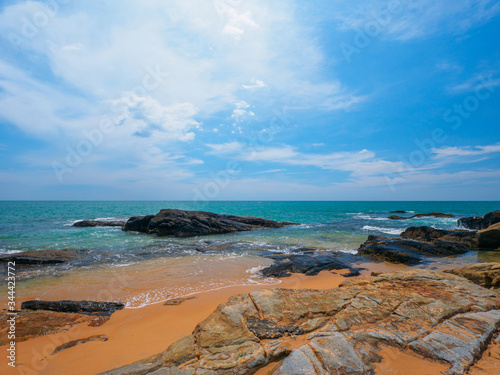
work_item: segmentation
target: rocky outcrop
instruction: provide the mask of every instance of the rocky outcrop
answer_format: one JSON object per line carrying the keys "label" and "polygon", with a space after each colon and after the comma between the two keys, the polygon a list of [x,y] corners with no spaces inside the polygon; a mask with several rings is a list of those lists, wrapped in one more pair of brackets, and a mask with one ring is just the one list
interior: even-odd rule
{"label": "rocky outcrop", "polygon": [[358,250],[358,254],[374,261],[385,261],[393,263],[399,263],[411,265],[420,264],[427,256],[438,257],[449,256],[466,253],[470,249],[470,245],[457,242],[451,242],[436,240],[431,243],[423,242],[401,238],[397,238],[391,239],[378,236],[370,235],[365,243],[360,246]]}
{"label": "rocky outcrop", "polygon": [[32,310],[45,310],[68,313],[73,313],[102,316],[109,316],[115,312],[115,311],[123,309],[126,305],[122,302],[105,302],[83,301],[72,301],[68,300],[58,301],[51,301],[33,300],[31,301],[26,301],[21,304],[21,309]]}
{"label": "rocky outcrop", "polygon": [[402,220],[416,218],[425,217],[446,218],[453,218],[454,216],[455,215],[436,212],[430,212],[432,213],[427,213],[417,214],[408,217],[404,217],[396,215],[391,215],[388,219],[395,220]]}
{"label": "rocky outcrop", "polygon": [[458,226],[461,227],[478,230],[485,229],[492,225],[500,222],[500,210],[499,210],[488,213],[482,217],[470,217],[460,218],[457,222]]}
{"label": "rocky outcrop", "polygon": [[124,221],[112,221],[92,220],[85,220],[81,221],[78,221],[71,226],[76,227],[122,227],[127,223]]}
{"label": "rocky outcrop", "polygon": [[421,226],[419,227],[409,227],[399,235],[403,238],[417,240],[421,242],[430,243],[439,247],[444,242],[451,242],[464,244],[470,248],[478,248],[478,240],[475,232],[464,230],[449,230],[437,229],[426,226]]}
{"label": "rocky outcrop", "polygon": [[343,276],[347,276],[346,277],[359,275],[359,270],[350,266],[342,261],[338,259],[338,257],[332,254],[323,254],[306,254],[302,255],[290,254],[283,254],[271,256],[269,258],[274,259],[275,263],[261,270],[260,274],[265,277],[276,277],[278,278],[287,277],[294,273],[301,273],[309,276],[313,276],[324,270],[336,270],[347,269],[351,271]]}
{"label": "rocky outcrop", "polygon": [[491,249],[500,249],[500,222],[492,225],[485,229],[479,231],[477,234],[478,243],[480,248]]}
{"label": "rocky outcrop", "polygon": [[18,264],[32,265],[55,264],[64,263],[68,261],[82,258],[88,254],[90,250],[70,249],[48,249],[46,250],[30,250],[0,257],[0,263],[15,262],[17,266]]}
{"label": "rocky outcrop", "polygon": [[388,346],[415,357],[448,364],[448,374],[463,374],[480,358],[500,326],[500,295],[471,283],[465,279],[454,275],[429,271],[412,271],[385,274],[365,280],[347,280],[337,289],[325,290],[264,289],[234,296],[220,306],[205,320],[197,325],[192,334],[174,343],[164,352],[131,365],[103,373],[107,375],[182,374],[251,374],[273,362],[278,366],[272,374],[374,374],[375,364],[383,359],[383,347]]}
{"label": "rocky outcrop", "polygon": [[164,209],[154,216],[132,217],[122,229],[126,231],[134,231],[151,234],[156,234],[162,236],[187,237],[230,233],[242,231],[248,231],[261,228],[278,228],[295,223],[280,222],[254,217],[244,217],[229,215],[223,215],[200,211],[186,211],[174,209]]}
{"label": "rocky outcrop", "polygon": [[474,283],[482,286],[488,288],[500,288],[500,263],[480,263],[476,264],[473,264],[462,267],[444,271],[445,272],[454,274],[468,279]]}
{"label": "rocky outcrop", "polygon": [[[20,342],[44,335],[57,333],[70,328],[78,324],[86,324],[93,327],[98,327],[108,321],[110,317],[94,316],[79,314],[71,314],[40,310],[36,311],[24,310],[16,311],[16,342]],[[5,313],[0,313],[0,346],[11,342],[8,337],[9,321],[12,316]]]}

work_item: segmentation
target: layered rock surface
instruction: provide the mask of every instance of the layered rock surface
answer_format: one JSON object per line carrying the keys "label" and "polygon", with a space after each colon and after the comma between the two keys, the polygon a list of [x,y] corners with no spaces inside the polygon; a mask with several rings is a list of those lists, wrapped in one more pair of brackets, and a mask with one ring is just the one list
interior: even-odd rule
{"label": "layered rock surface", "polygon": [[480,285],[487,288],[500,288],[500,263],[480,263],[476,264],[473,264],[462,267],[444,271],[445,272],[454,274],[468,279],[476,284]]}
{"label": "layered rock surface", "polygon": [[478,360],[500,328],[500,296],[496,293],[476,285],[463,278],[450,274],[428,271],[411,271],[385,274],[365,280],[347,280],[338,289],[326,290],[267,289],[234,296],[220,306],[205,320],[197,325],[192,334],[174,343],[164,352],[134,364],[103,373],[108,375],[169,374],[250,374],[275,362],[274,374],[372,374],[376,365],[383,357],[383,347],[391,346],[402,352],[447,364],[449,374],[463,374]]}
{"label": "layered rock surface", "polygon": [[163,209],[158,214],[139,217],[133,217],[129,219],[123,228],[124,231],[133,231],[163,236],[188,237],[206,235],[223,234],[242,231],[248,231],[261,228],[278,228],[295,223],[281,222],[253,217],[246,217],[216,214],[208,212],[198,211],[186,211],[174,209]]}
{"label": "layered rock surface", "polygon": [[496,249],[500,250],[500,222],[492,225],[485,229],[481,230],[477,233],[477,236],[479,247],[483,248]]}

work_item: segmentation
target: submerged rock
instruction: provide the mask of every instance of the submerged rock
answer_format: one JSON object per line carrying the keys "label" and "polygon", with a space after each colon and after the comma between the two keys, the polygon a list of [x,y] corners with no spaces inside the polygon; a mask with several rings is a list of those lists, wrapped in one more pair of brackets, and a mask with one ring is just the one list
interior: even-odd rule
{"label": "submerged rock", "polygon": [[68,261],[82,258],[88,254],[90,250],[76,249],[48,249],[46,250],[30,250],[3,256],[0,256],[0,263],[15,262],[17,264],[33,265],[54,264],[64,263]]}
{"label": "submerged rock", "polygon": [[477,263],[449,270],[445,270],[444,272],[451,273],[468,279],[476,284],[480,285],[487,288],[500,288],[500,263]]}
{"label": "submerged rock", "polygon": [[321,290],[266,289],[234,296],[220,306],[206,319],[197,325],[192,334],[174,343],[164,352],[131,365],[103,373],[107,375],[172,374],[250,374],[275,361],[278,367],[272,374],[374,374],[375,366],[385,356],[381,346],[388,345],[417,357],[448,364],[450,374],[464,373],[480,358],[500,326],[500,295],[454,275],[429,271],[411,271],[384,274],[365,280],[346,280],[339,289]]}
{"label": "submerged rock", "polygon": [[313,276],[324,270],[334,270],[349,269],[350,273],[344,276],[355,276],[359,275],[359,270],[352,267],[337,258],[339,257],[332,254],[322,255],[324,254],[314,254],[294,255],[287,254],[281,255],[270,256],[269,258],[274,259],[275,263],[261,270],[260,274],[265,277],[273,276],[278,278],[287,277],[294,273],[301,273],[309,276]]}
{"label": "submerged rock", "polygon": [[416,218],[425,217],[446,218],[452,218],[456,216],[453,216],[455,215],[436,212],[430,212],[432,213],[427,213],[417,214],[408,217],[404,217],[396,215],[391,215],[388,219],[395,220],[402,220]]}
{"label": "submerged rock", "polygon": [[482,217],[470,217],[460,218],[457,222],[458,226],[470,229],[474,229],[478,230],[485,229],[492,225],[500,222],[500,210],[499,210],[488,213]]}
{"label": "submerged rock", "polygon": [[481,230],[477,233],[477,237],[479,245],[479,247],[483,248],[492,249],[496,249],[500,250],[500,222],[492,225],[485,229]]}
{"label": "submerged rock", "polygon": [[151,234],[156,234],[162,236],[187,237],[206,235],[223,234],[262,228],[280,228],[294,223],[276,221],[253,217],[246,217],[216,214],[208,212],[198,211],[188,211],[173,209],[163,209],[158,214],[139,217],[133,217],[127,222],[123,228],[124,231],[134,231]]}
{"label": "submerged rock", "polygon": [[109,316],[115,312],[115,311],[123,309],[126,305],[122,302],[105,302],[83,301],[72,301],[68,300],[58,301],[50,301],[32,300],[21,303],[21,309],[32,310],[46,310],[60,312],[104,316]]}
{"label": "submerged rock", "polygon": [[75,227],[122,227],[127,223],[124,221],[112,221],[92,220],[84,220],[76,222],[71,226]]}

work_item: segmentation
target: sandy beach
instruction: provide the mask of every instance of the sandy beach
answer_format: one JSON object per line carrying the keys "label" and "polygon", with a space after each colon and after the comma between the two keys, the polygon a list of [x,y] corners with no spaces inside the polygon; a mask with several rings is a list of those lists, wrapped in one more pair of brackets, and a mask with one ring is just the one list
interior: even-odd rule
{"label": "sandy beach", "polygon": [[[225,302],[230,296],[258,289],[277,287],[274,285],[257,285],[253,286],[235,286],[193,295],[194,299],[190,299],[176,306],[165,306],[162,302],[136,309],[124,309],[113,314],[109,321],[99,327],[90,327],[85,324],[79,324],[65,332],[38,337],[17,344],[18,365],[14,372],[3,360],[0,365],[0,373],[5,374],[37,374],[44,375],[63,374],[84,375],[95,374],[131,363],[162,352],[172,343],[191,333],[197,324],[203,320],[221,303]],[[345,278],[340,274],[346,271],[341,270],[336,273],[325,271],[316,276],[294,275],[284,279],[278,284],[280,288],[307,289],[325,289],[336,288]],[[94,335],[107,335],[108,341],[88,342],[60,352],[55,355],[51,354],[57,346],[69,341],[85,338]],[[368,275],[368,270],[362,273]]]}

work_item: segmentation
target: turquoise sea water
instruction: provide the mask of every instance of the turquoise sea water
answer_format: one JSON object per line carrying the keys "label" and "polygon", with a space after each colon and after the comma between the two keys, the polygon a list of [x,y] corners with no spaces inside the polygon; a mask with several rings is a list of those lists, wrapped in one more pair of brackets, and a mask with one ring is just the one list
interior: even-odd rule
{"label": "turquoise sea water", "polygon": [[[354,254],[369,234],[388,236],[396,236],[409,226],[427,225],[445,229],[457,229],[457,219],[466,216],[481,216],[488,212],[500,209],[500,202],[272,202],[266,201],[197,203],[191,202],[149,201],[97,201],[93,202],[79,201],[66,202],[60,201],[1,201],[0,206],[0,254],[10,254],[27,250],[75,248],[89,250],[88,256],[80,260],[62,265],[44,267],[37,271],[19,275],[21,295],[32,298],[39,297],[57,299],[102,299],[126,301],[129,307],[138,307],[189,294],[228,286],[280,282],[260,278],[257,270],[273,262],[265,256],[277,253],[301,253],[307,248]],[[296,222],[297,225],[274,229],[266,229],[223,235],[179,239],[124,232],[118,227],[76,228],[71,226],[74,222],[86,219],[125,220],[132,216],[158,213],[161,208],[174,208],[188,210],[201,210],[234,215],[255,216],[276,220]],[[482,261],[500,261],[499,253],[471,251],[465,255],[445,261],[452,265]],[[455,218],[438,218],[428,217],[405,220],[390,220],[391,211],[407,211],[401,216],[410,216],[416,213],[439,212],[453,214]],[[113,293],[107,295],[110,289],[104,285],[113,279],[127,281],[121,286],[112,288]],[[115,272],[120,272],[120,278],[116,279]],[[435,267],[436,263],[424,267]]]}
{"label": "turquoise sea water", "polygon": [[[74,228],[70,226],[76,221],[86,219],[126,219],[131,216],[153,214],[164,208],[174,208],[190,210],[202,210],[233,215],[256,216],[270,219],[296,222],[300,224],[296,226],[211,237],[212,240],[246,243],[250,246],[265,245],[284,249],[288,246],[306,246],[342,250],[353,250],[366,239],[367,234],[396,235],[409,226],[426,225],[447,229],[457,228],[456,217],[477,216],[500,208],[500,202],[272,202],[266,201],[197,203],[189,202],[149,201],[70,201],[1,201],[0,206],[0,253],[11,253],[24,250],[58,248],[83,248],[93,250],[97,253],[113,252],[124,256],[137,253],[152,246],[156,247],[198,243],[201,238],[181,240],[124,233],[118,228]],[[398,221],[386,219],[395,210],[405,210],[410,216],[414,213],[441,212],[453,214],[456,218],[423,218]]]}

